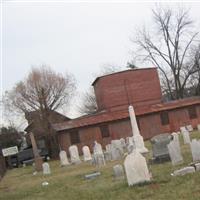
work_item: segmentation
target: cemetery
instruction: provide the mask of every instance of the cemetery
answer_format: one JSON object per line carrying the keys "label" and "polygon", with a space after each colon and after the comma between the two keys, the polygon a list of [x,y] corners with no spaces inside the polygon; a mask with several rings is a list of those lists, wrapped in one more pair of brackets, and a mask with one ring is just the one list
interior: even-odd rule
{"label": "cemetery", "polygon": [[35,160],[33,165],[26,166],[8,171],[0,183],[0,199],[57,199],[98,199],[180,199],[200,199],[199,184],[200,186],[200,132],[198,129],[192,130],[188,127],[180,127],[180,132],[169,134],[163,134],[155,136],[149,141],[144,141],[138,127],[133,107],[129,105],[129,112],[132,130],[132,136],[125,139],[113,140],[104,149],[100,143],[94,140],[94,145],[92,150],[87,146],[82,147],[82,155],[80,155],[76,145],[69,146],[69,158],[64,150],[61,150],[59,156],[60,160],[54,160],[48,159],[43,162],[37,151],[37,147],[33,135],[31,135]]}

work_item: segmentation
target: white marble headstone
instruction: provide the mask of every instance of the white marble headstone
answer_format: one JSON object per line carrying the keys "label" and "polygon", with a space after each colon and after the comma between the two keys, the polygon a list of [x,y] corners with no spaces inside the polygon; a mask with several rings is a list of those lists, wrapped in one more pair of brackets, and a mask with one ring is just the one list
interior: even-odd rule
{"label": "white marble headstone", "polygon": [[59,154],[61,166],[65,166],[69,165],[69,163],[66,152],[63,150],[62,151],[61,150]]}
{"label": "white marble headstone", "polygon": [[46,175],[51,174],[51,172],[49,164],[46,162],[45,161],[42,165],[43,170],[43,174]]}
{"label": "white marble headstone", "polygon": [[131,124],[133,136],[133,140],[135,145],[135,149],[136,147],[140,153],[147,153],[148,151],[149,150],[145,147],[143,138],[141,134],[140,133],[137,123],[135,114],[133,106],[130,105],[128,109],[129,109],[129,113]]}
{"label": "white marble headstone", "polygon": [[71,162],[73,164],[79,164],[81,162],[80,159],[77,146],[75,145],[73,145],[69,147],[69,150]]}
{"label": "white marble headstone", "polygon": [[83,146],[82,150],[85,163],[87,161],[91,161],[92,159],[92,158],[89,147],[87,146]]}
{"label": "white marble headstone", "polygon": [[200,124],[197,125],[197,129],[200,133]]}
{"label": "white marble headstone", "polygon": [[192,154],[193,162],[200,161],[200,140],[193,139],[190,145],[191,146],[191,150]]}
{"label": "white marble headstone", "polygon": [[170,157],[173,165],[175,165],[181,163],[183,160],[183,156],[182,158],[181,152],[179,140],[178,135],[175,133],[171,134],[173,135],[173,140],[167,145]]}
{"label": "white marble headstone", "polygon": [[192,125],[187,125],[186,127],[189,132],[192,132],[193,130],[193,129]]}
{"label": "white marble headstone", "polygon": [[184,144],[190,144],[190,138],[189,131],[184,127],[180,127],[181,132],[183,136]]}
{"label": "white marble headstone", "polygon": [[126,175],[128,183],[129,186],[134,185],[136,184],[145,182],[150,181],[150,176],[146,161],[146,159],[141,155],[143,154],[139,153],[137,149],[134,149],[125,159],[124,163]]}

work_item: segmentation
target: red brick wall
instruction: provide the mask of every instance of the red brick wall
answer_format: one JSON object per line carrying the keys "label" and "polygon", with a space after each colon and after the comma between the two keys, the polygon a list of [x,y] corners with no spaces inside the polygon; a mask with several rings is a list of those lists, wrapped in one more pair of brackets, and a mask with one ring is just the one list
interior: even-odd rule
{"label": "red brick wall", "polygon": [[[168,125],[161,125],[160,113],[156,113],[148,115],[139,116],[139,122],[140,132],[144,139],[149,139],[156,135],[163,133],[170,133],[174,131],[179,131],[180,127],[190,124],[196,129],[197,124],[200,124],[200,106],[196,106],[197,113],[198,117],[196,119],[190,120],[188,114],[187,107],[179,109],[173,110],[168,111],[169,121]],[[105,145],[111,142],[111,140],[129,137],[132,136],[131,126],[129,118],[125,120],[120,120],[108,123],[109,133],[110,131],[110,137],[102,138],[100,129],[98,125],[91,127],[83,128],[79,128],[79,132],[81,143],[77,144],[80,154],[82,154],[82,147],[85,145],[89,146],[91,151],[92,151],[95,140],[102,144],[103,148],[105,148]],[[68,152],[68,149],[71,144],[69,135],[66,131],[64,134],[59,134],[59,142],[62,149]]]}
{"label": "red brick wall", "polygon": [[95,93],[97,101],[98,107],[100,110],[123,105],[129,105],[130,103],[134,106],[138,104],[144,104],[144,102],[147,104],[152,104],[159,103],[162,97],[161,93],[160,84],[156,68],[149,68],[151,69],[130,70],[102,77],[97,80],[94,85]]}

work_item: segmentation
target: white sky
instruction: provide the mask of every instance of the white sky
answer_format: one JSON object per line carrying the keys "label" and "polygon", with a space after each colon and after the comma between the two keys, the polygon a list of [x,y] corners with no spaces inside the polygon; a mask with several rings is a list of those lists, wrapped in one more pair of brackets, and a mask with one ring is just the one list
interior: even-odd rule
{"label": "white sky", "polygon": [[[31,66],[44,64],[48,64],[56,71],[64,74],[67,71],[73,73],[78,83],[78,90],[81,92],[88,89],[94,78],[94,73],[98,72],[103,65],[110,64],[120,66],[124,68],[127,62],[131,60],[131,56],[130,52],[134,45],[130,41],[130,37],[133,37],[134,31],[136,27],[141,27],[145,24],[150,26],[151,22],[151,8],[154,8],[155,3],[101,3],[67,3],[67,1],[56,3],[45,2],[39,3],[34,3],[29,0],[23,2],[7,0],[1,4],[2,11],[2,35],[3,43],[1,44],[2,50],[2,56],[1,60],[2,64],[3,78],[2,83],[3,91],[11,89],[16,82],[24,78],[30,70]],[[200,24],[199,13],[200,7],[200,3],[182,3],[182,5],[191,9],[190,16]],[[72,109],[71,114],[76,113]],[[176,4],[169,4],[172,6],[176,6]]]}

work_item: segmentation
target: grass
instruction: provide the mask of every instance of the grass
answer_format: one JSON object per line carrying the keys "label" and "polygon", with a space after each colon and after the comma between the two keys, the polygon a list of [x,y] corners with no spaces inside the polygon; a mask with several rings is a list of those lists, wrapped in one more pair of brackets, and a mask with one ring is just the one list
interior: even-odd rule
{"label": "grass", "polygon": [[[176,200],[183,200],[187,199],[198,200],[200,199],[200,172],[197,172],[179,177],[172,177],[170,173],[179,168],[188,165],[192,160],[190,149],[188,145],[184,145],[181,137],[181,143],[182,153],[184,157],[184,163],[177,166],[172,166],[170,161],[160,164],[148,165],[153,175],[153,181],[149,184],[138,186],[128,187],[126,180],[114,180],[112,168],[115,164],[122,163],[124,161],[119,161],[107,162],[106,166],[99,169],[86,163],[61,168],[59,161],[51,161],[50,163],[52,174],[50,175],[44,176],[40,172],[36,176],[32,176],[33,170],[32,166],[28,166],[24,168],[15,169],[7,171],[6,175],[0,183],[0,200],[46,200],[44,199],[53,200],[105,200],[131,200],[137,199],[154,200],[161,200],[165,199]],[[101,175],[95,179],[91,180],[85,180],[83,175],[100,170]],[[200,139],[200,132],[193,132],[190,137]],[[43,181],[48,181],[50,185],[46,186],[41,185]],[[149,142],[146,142],[146,146],[150,151],[151,146]],[[147,157],[151,158],[151,151]]]}

